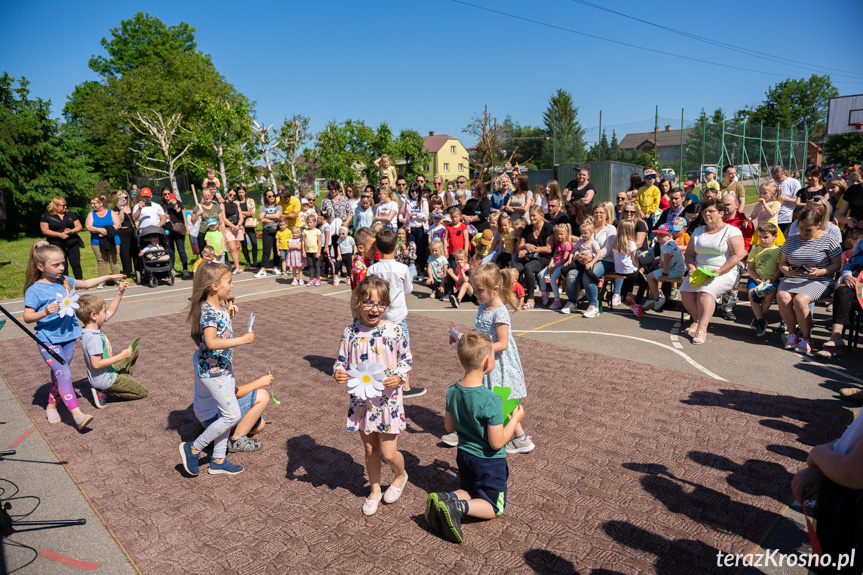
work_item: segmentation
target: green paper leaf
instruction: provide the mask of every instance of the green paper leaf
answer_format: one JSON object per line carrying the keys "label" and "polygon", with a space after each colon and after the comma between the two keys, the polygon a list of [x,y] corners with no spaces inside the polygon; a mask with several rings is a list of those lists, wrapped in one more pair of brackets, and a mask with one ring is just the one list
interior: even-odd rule
{"label": "green paper leaf", "polygon": [[495,386],[492,391],[502,399],[504,420],[504,426],[508,423],[511,415],[516,407],[519,403],[518,399],[508,399],[511,393],[511,388],[500,386]]}

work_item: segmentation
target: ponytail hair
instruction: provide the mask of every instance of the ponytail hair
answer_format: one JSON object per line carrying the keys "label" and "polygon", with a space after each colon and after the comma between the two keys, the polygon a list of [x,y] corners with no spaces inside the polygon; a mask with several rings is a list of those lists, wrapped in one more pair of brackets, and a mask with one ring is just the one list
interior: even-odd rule
{"label": "ponytail hair", "polygon": [[630,242],[635,242],[636,236],[636,229],[635,222],[631,220],[622,220],[618,222],[617,233],[613,246],[613,251],[622,254],[626,254],[630,253],[628,249]]}
{"label": "ponytail hair", "polygon": [[200,320],[201,310],[204,302],[210,294],[210,290],[212,285],[221,281],[222,277],[227,274],[231,274],[231,268],[224,264],[211,263],[211,264],[201,265],[196,271],[193,281],[193,290],[191,295],[187,320],[191,327],[191,337],[196,345],[200,346],[202,339],[202,334],[200,324]]}
{"label": "ponytail hair", "polygon": [[511,278],[509,273],[503,273],[497,265],[493,263],[489,263],[480,266],[471,273],[470,282],[475,286],[483,287],[491,292],[495,287],[499,288],[499,294],[504,304],[514,307],[517,303],[516,297],[512,290]]}
{"label": "ponytail hair", "polygon": [[[57,246],[48,243],[47,241],[42,240],[34,243],[31,250],[25,274],[25,283],[23,291],[25,293],[37,281],[42,278],[42,271],[38,269],[37,264],[44,265],[50,254],[58,254],[65,257],[63,250]],[[63,283],[65,289],[70,290],[72,289],[71,283],[64,276]]]}

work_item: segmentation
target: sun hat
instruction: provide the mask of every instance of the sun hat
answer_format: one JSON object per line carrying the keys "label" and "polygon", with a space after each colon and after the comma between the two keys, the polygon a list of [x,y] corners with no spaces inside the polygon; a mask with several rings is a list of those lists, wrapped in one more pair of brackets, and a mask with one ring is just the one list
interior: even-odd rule
{"label": "sun hat", "polygon": [[482,232],[482,237],[480,240],[481,245],[490,246],[493,242],[494,238],[494,234],[491,229],[487,229]]}

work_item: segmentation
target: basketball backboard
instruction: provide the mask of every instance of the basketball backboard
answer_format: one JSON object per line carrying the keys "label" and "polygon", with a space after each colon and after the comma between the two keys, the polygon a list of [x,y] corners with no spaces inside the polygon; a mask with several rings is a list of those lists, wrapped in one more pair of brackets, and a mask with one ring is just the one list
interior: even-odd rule
{"label": "basketball backboard", "polygon": [[829,100],[827,127],[827,135],[831,135],[863,133],[863,94],[858,95],[834,97]]}

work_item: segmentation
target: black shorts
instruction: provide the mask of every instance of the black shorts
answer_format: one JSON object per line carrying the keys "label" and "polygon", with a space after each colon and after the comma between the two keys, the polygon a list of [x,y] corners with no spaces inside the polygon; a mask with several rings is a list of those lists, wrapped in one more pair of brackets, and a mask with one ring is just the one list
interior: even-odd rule
{"label": "black shorts", "polygon": [[473,497],[478,497],[487,501],[493,506],[496,515],[501,515],[505,509],[507,492],[507,484],[509,472],[506,458],[497,458],[491,459],[479,457],[458,449],[457,456],[457,465],[459,470],[460,488],[466,491]]}

